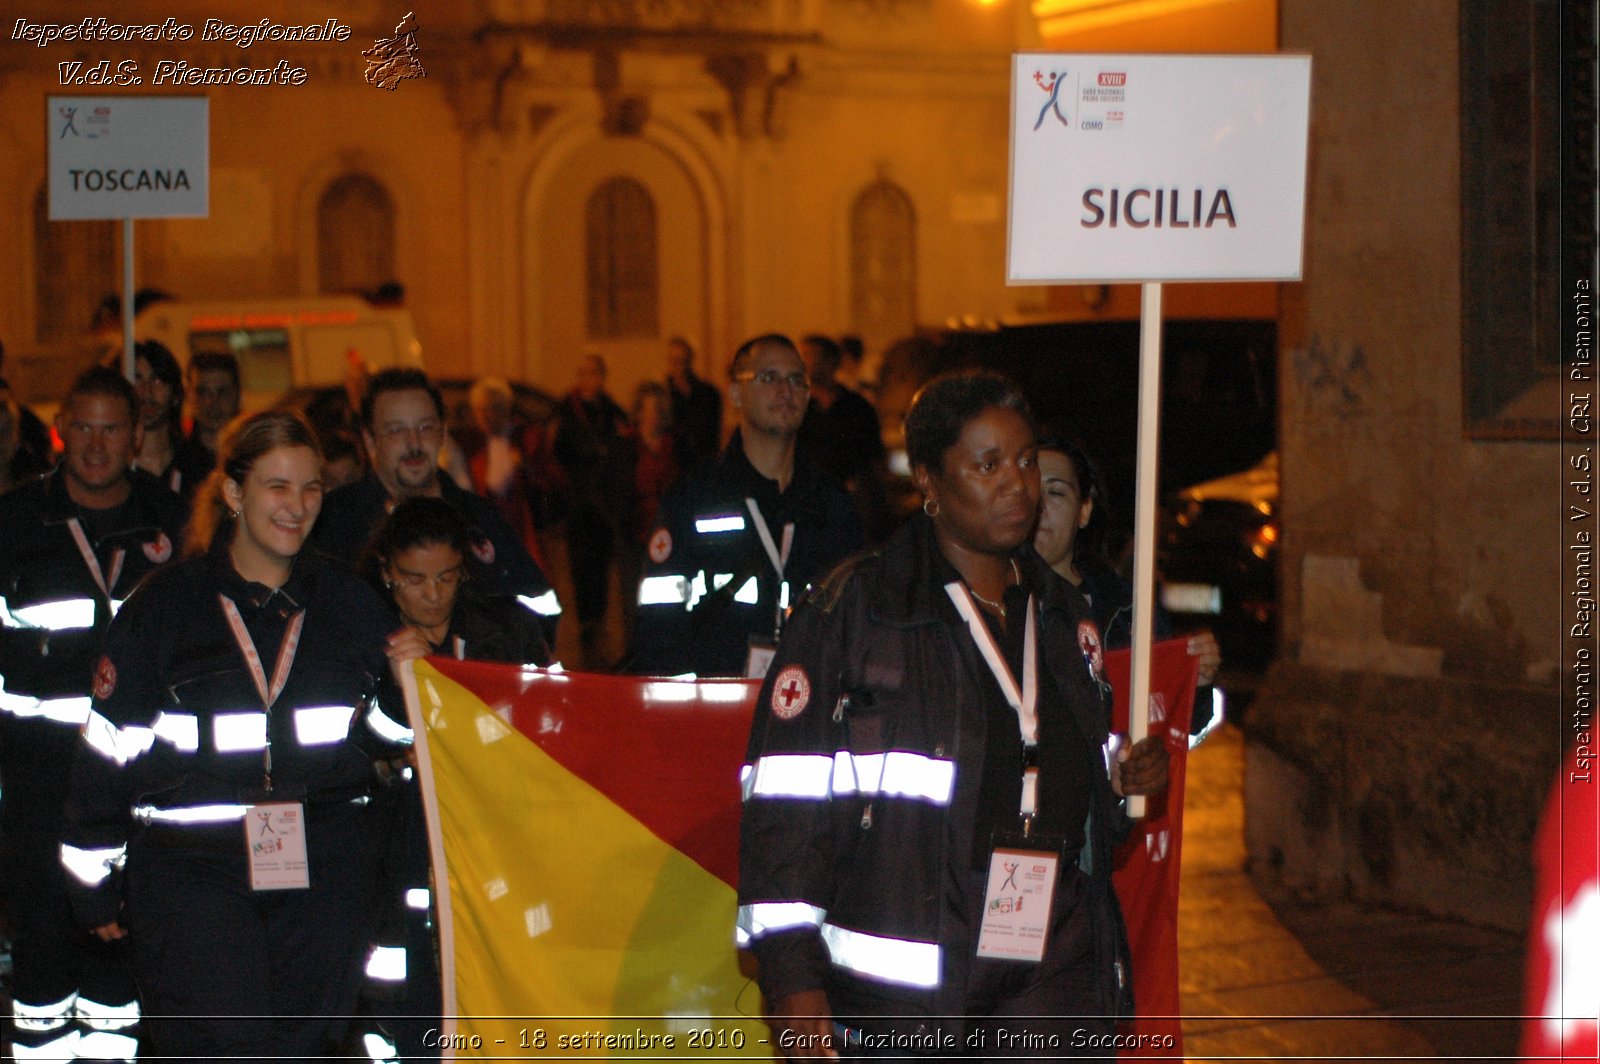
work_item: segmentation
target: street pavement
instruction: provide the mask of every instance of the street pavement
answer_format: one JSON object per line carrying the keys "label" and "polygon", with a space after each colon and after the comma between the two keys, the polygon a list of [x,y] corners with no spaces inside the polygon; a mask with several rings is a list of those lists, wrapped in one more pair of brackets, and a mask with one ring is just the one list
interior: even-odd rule
{"label": "street pavement", "polygon": [[1312,904],[1248,875],[1243,838],[1243,737],[1230,723],[1190,754],[1185,807],[1179,925],[1181,1006],[1187,1060],[1516,1060],[1524,946],[1519,935],[1344,902]]}

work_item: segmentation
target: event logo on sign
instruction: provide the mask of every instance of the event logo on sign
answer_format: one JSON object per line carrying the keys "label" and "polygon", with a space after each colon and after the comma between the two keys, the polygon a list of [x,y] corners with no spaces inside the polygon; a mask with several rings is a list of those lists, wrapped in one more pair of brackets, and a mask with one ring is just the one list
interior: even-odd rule
{"label": "event logo on sign", "polygon": [[1036,132],[1042,126],[1048,116],[1053,113],[1060,124],[1070,129],[1071,121],[1060,109],[1060,93],[1065,80],[1066,71],[1051,71],[1047,76],[1043,71],[1035,69],[1033,79],[1037,86],[1049,96],[1041,108],[1033,128]]}

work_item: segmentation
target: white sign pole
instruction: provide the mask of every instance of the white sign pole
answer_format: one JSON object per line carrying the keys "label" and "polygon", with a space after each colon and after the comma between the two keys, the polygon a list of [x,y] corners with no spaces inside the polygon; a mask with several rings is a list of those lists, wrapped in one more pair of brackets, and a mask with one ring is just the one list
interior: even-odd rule
{"label": "white sign pole", "polygon": [[[1149,711],[1153,636],[1155,548],[1160,401],[1162,286],[1158,281],[1141,285],[1140,359],[1133,589],[1131,684],[1129,700],[1129,727],[1131,743],[1137,743],[1149,733]],[[1126,800],[1127,815],[1138,820],[1146,814],[1146,797],[1133,795]]]}
{"label": "white sign pole", "polygon": [[124,374],[132,382],[136,376],[134,328],[135,311],[134,300],[134,219],[130,216],[123,218],[123,293],[122,302],[124,334]]}

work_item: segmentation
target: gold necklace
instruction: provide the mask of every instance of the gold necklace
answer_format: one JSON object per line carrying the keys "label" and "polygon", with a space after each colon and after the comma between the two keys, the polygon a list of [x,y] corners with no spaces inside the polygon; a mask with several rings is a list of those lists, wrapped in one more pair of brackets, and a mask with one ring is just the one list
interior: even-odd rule
{"label": "gold necklace", "polygon": [[[981,595],[968,584],[968,589],[974,598],[997,612],[1001,619],[1007,619],[1007,611],[1003,602],[996,602]],[[1020,585],[1020,572],[1013,557],[1010,561],[1013,578],[1013,586]]]}

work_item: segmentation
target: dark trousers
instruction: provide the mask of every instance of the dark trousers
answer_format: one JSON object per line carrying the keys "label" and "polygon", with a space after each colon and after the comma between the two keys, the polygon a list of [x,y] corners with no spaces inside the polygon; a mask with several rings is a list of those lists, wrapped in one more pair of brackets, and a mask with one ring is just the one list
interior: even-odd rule
{"label": "dark trousers", "polygon": [[[6,911],[11,923],[12,1007],[11,1041],[17,1046],[63,1048],[74,1042],[71,1052],[87,1060],[130,1060],[135,1054],[134,1042],[139,1036],[137,1001],[126,942],[103,942],[82,928],[73,916],[58,850],[37,845],[8,848],[5,854]],[[54,838],[54,832],[41,829],[40,838]]]}
{"label": "dark trousers", "polygon": [[[1074,866],[1064,864],[1059,873],[1044,958],[1038,963],[968,957],[961,962],[965,967],[964,1031],[954,1046],[941,1051],[883,1044],[878,1049],[865,1044],[842,1054],[851,1058],[911,1056],[920,1059],[1006,1060],[1021,1057],[1063,1058],[1116,1056],[1114,1051],[1094,1046],[1095,1038],[1114,1033],[1115,1022],[1098,1014],[1093,930],[1086,877]],[[881,1036],[919,1028],[920,1021],[862,1017],[839,1018],[843,1025]],[[975,944],[984,907],[987,872],[968,872],[968,914]],[[946,977],[955,965],[947,958]]]}
{"label": "dark trousers", "polygon": [[362,985],[359,1029],[382,1034],[395,1048],[395,1058],[407,1061],[432,1061],[440,1059],[439,1047],[426,1045],[425,1035],[441,1026],[442,990],[433,904],[421,909],[406,903],[411,890],[427,889],[431,902],[433,895],[430,871],[431,859],[420,787],[414,779],[386,788],[375,799],[374,810],[380,819],[384,851],[376,898],[376,918],[372,937],[375,945],[405,948],[405,972],[402,980],[381,980],[368,976]]}
{"label": "dark trousers", "polygon": [[[1090,1046],[1095,1037],[1114,1033],[1115,1020],[1098,1015],[1097,980],[1101,978],[1094,965],[1094,938],[1086,877],[1074,866],[1064,862],[1058,877],[1045,953],[1039,963],[972,958],[965,1013],[969,1017],[967,1053],[977,1058],[1115,1056],[1115,1052]],[[974,873],[974,912],[982,915],[985,873]],[[982,926],[975,915],[973,927]]]}
{"label": "dark trousers", "polygon": [[310,889],[251,891],[241,829],[237,847],[182,847],[182,829],[170,829],[144,838],[129,851],[127,911],[139,985],[145,1004],[147,1058],[307,1060],[337,1053],[353,1012],[367,936],[372,887],[373,850],[366,809],[347,803],[306,810]]}
{"label": "dark trousers", "polygon": [[590,506],[576,505],[567,518],[568,565],[574,588],[578,618],[585,630],[603,621],[609,604],[610,568],[614,554],[614,529],[605,514]]}

